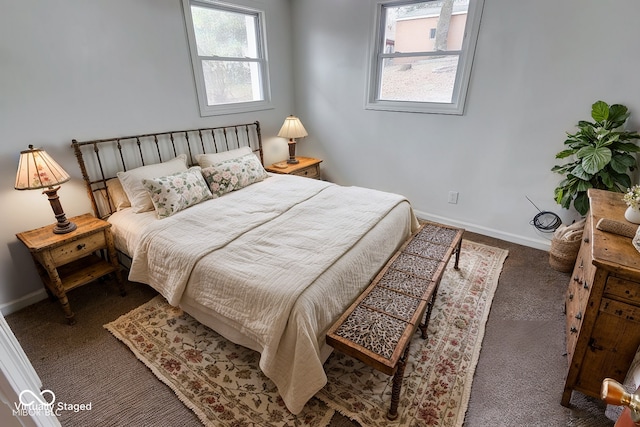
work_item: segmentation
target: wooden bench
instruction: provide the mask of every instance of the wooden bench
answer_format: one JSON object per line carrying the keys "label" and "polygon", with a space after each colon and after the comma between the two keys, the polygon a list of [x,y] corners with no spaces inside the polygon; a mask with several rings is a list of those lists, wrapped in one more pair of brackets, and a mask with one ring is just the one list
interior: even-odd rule
{"label": "wooden bench", "polygon": [[419,326],[423,338],[427,338],[427,327],[441,278],[451,256],[455,253],[454,269],[458,269],[463,229],[425,221],[391,258],[367,288],[327,332],[326,340],[333,348],[353,357],[382,372],[393,377],[391,403],[387,415],[390,420],[396,419],[401,387],[412,336]]}

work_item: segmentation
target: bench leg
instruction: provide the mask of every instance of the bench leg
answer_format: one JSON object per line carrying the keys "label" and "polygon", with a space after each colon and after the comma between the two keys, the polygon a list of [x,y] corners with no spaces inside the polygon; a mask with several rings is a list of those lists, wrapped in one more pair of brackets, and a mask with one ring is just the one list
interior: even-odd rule
{"label": "bench leg", "polygon": [[460,239],[456,247],[455,252],[455,256],[454,269],[458,270],[459,268],[459,259],[461,251],[461,249],[462,239]]}
{"label": "bench leg", "polygon": [[434,290],[430,300],[427,305],[427,308],[424,320],[424,322],[418,325],[421,332],[421,336],[424,340],[428,338],[428,333],[427,333],[429,321],[438,291],[439,283],[437,283]]}
{"label": "bench leg", "polygon": [[409,355],[410,342],[409,342],[404,352],[402,357],[398,360],[398,367],[394,375],[393,380],[391,402],[390,409],[388,410],[387,417],[389,420],[393,420],[397,419],[398,415],[398,408],[402,383],[407,360]]}

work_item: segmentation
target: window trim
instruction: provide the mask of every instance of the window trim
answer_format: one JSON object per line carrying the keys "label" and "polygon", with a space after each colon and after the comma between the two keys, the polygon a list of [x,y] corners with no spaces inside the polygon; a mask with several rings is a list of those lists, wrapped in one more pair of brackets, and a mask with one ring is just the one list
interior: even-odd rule
{"label": "window trim", "polygon": [[[266,12],[246,2],[233,4],[211,0],[182,0],[183,10],[187,33],[187,38],[191,61],[194,80],[201,117],[249,112],[272,109],[269,70],[266,35]],[[212,105],[208,105],[205,81],[201,62],[211,58],[206,56],[199,56],[198,53],[191,9],[192,5],[203,7],[215,8],[221,10],[253,15],[257,16],[256,30],[258,59],[246,62],[259,64],[260,69],[262,91],[264,100],[254,101]],[[217,57],[216,60],[223,60],[223,57]]]}
{"label": "window trim", "polygon": [[451,103],[403,101],[393,101],[377,99],[380,83],[381,69],[384,53],[384,39],[385,33],[383,17],[383,9],[388,6],[401,6],[424,1],[426,0],[387,0],[374,3],[372,9],[372,34],[369,45],[369,63],[366,81],[366,92],[365,109],[372,110],[421,113],[442,114],[463,115],[478,35],[483,8],[484,0],[470,0],[464,37],[460,53],[458,66]]}

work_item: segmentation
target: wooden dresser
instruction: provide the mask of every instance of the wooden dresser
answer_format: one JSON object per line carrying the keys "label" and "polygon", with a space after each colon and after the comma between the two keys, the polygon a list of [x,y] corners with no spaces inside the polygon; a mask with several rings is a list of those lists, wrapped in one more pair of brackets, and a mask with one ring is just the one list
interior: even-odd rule
{"label": "wooden dresser", "polygon": [[640,344],[640,254],[632,245],[631,238],[598,230],[596,226],[601,217],[627,223],[624,217],[626,206],[622,199],[623,194],[591,189],[589,193],[590,207],[579,252],[566,294],[566,342],[569,367],[561,402],[565,406],[569,406],[572,390],[577,390],[587,395],[599,398],[602,381],[606,376],[622,382]]}

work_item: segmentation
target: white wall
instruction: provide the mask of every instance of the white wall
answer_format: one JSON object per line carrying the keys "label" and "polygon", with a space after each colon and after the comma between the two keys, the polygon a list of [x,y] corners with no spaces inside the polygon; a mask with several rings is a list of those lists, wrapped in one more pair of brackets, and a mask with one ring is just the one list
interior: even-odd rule
{"label": "white wall", "polygon": [[72,176],[72,180],[62,186],[59,195],[68,217],[91,211],[71,144],[73,138],[84,140],[147,132],[213,126],[260,120],[267,159],[280,153],[284,140],[275,137],[285,117],[293,112],[290,11],[289,0],[262,0],[266,13],[274,109],[255,113],[201,118],[198,110],[181,4],[181,0],[19,0],[0,0],[0,205],[3,211],[0,225],[0,296],[0,307],[5,312],[44,297],[43,289],[27,250],[15,237],[16,233],[53,223],[55,219],[46,197],[39,191],[15,191],[13,187],[19,154],[31,144],[45,148]]}
{"label": "white wall", "polygon": [[[298,142],[298,154],[320,156],[326,177],[338,183],[364,186],[406,194],[420,215],[462,225],[468,229],[545,249],[548,239],[528,224],[537,212],[524,196],[529,196],[541,209],[557,211],[568,223],[576,213],[560,209],[551,198],[559,177],[550,172],[567,131],[573,131],[576,121],[589,118],[590,106],[597,99],[628,105],[632,114],[629,128],[640,129],[640,57],[635,50],[640,31],[635,19],[640,13],[638,0],[590,1],[573,0],[528,2],[504,0],[486,0],[465,114],[461,116],[430,115],[363,110],[368,49],[371,32],[370,0],[265,0],[274,109],[257,113],[209,118],[199,117],[187,45],[180,0],[20,0],[0,0],[0,203],[2,207],[0,262],[0,308],[15,308],[44,296],[27,250],[15,239],[15,233],[54,222],[47,199],[38,191],[13,191],[18,154],[30,144],[43,147],[74,176],[59,192],[65,210],[70,217],[90,210],[69,141],[152,131],[177,129],[261,120],[268,155],[279,156],[282,141],[274,137],[287,114],[299,115],[310,135]],[[447,204],[449,190],[460,192],[459,204]]]}
{"label": "white wall", "polygon": [[[566,131],[574,131],[577,121],[590,119],[591,104],[598,100],[627,105],[632,113],[628,128],[640,129],[640,56],[637,52],[640,28],[636,21],[640,11],[638,0],[615,0],[610,2],[571,0],[516,1],[508,0],[486,0],[464,116],[385,112],[364,110],[368,47],[372,32],[371,0],[296,0],[291,3],[295,38],[294,53],[295,98],[297,111],[310,135],[298,144],[300,152],[321,157],[326,176],[339,183],[360,185],[401,193],[407,196],[421,216],[463,225],[468,229],[538,248],[547,248],[550,236],[539,232],[529,224],[537,211],[525,197],[529,197],[540,209],[555,211],[568,223],[577,217],[577,213],[560,208],[553,200],[553,190],[562,177],[549,171],[556,164],[555,154],[562,150]],[[448,204],[447,197],[449,190],[459,191],[459,204]]]}

